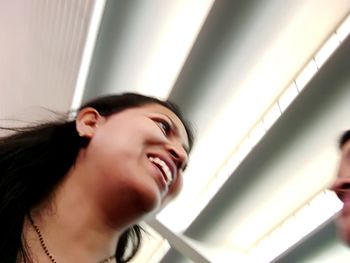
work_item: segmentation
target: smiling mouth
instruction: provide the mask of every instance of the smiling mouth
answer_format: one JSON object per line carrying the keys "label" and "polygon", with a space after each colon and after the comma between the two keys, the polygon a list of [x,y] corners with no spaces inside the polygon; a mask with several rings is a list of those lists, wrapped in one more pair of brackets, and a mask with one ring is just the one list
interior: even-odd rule
{"label": "smiling mouth", "polygon": [[159,168],[168,187],[172,184],[174,178],[169,167],[168,166],[164,161],[157,157],[155,157],[149,156],[148,159]]}

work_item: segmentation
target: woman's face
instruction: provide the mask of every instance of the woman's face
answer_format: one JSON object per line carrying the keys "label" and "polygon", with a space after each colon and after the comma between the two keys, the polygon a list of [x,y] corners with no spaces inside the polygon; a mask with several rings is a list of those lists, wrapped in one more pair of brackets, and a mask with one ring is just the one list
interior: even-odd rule
{"label": "woman's face", "polygon": [[189,146],[188,137],[184,125],[176,115],[166,107],[153,103],[135,108],[131,108],[107,117],[100,117],[96,124],[89,144],[84,155],[87,171],[94,171],[93,188],[99,190],[99,198],[106,200],[112,205],[109,209],[113,209],[113,202],[123,201],[125,205],[125,210],[132,209],[137,209],[147,213],[158,209],[168,200],[172,199],[180,190],[182,182],[182,174],[188,160],[188,150]]}
{"label": "woman's face", "polygon": [[343,207],[337,219],[337,225],[339,233],[347,244],[350,245],[350,141],[347,141],[342,148],[341,158],[338,170],[338,175],[331,189],[335,191],[338,196],[343,203]]}

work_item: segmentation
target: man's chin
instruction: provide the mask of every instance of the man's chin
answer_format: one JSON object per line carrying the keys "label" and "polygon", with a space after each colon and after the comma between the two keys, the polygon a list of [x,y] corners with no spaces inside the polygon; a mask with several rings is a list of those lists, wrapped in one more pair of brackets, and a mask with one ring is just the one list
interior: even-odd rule
{"label": "man's chin", "polygon": [[346,233],[342,232],[341,235],[342,239],[346,245],[350,247],[350,233]]}
{"label": "man's chin", "polygon": [[339,220],[338,219],[337,225],[339,234],[344,242],[349,246],[350,246],[350,221],[349,219],[345,220],[343,218]]}

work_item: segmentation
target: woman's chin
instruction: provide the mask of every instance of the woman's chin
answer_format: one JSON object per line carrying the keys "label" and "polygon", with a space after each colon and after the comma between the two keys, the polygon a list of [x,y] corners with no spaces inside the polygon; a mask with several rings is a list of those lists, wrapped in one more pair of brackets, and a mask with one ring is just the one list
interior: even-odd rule
{"label": "woman's chin", "polygon": [[139,197],[135,204],[141,212],[145,214],[154,213],[154,212],[159,210],[161,206],[162,200],[161,193],[160,195],[159,191],[154,191],[153,189],[149,191],[146,191],[146,189],[141,189],[143,190],[139,193]]}

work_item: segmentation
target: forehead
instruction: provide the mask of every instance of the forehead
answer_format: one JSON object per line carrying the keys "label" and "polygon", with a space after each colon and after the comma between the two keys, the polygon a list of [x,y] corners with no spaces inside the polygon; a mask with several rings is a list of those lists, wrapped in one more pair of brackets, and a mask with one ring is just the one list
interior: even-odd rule
{"label": "forehead", "polygon": [[138,108],[146,113],[152,114],[152,113],[164,115],[164,116],[168,117],[175,127],[177,131],[177,135],[181,140],[184,145],[185,145],[187,149],[189,147],[188,136],[184,125],[177,115],[172,111],[166,107],[159,104],[153,103],[152,104],[148,104],[141,106]]}

